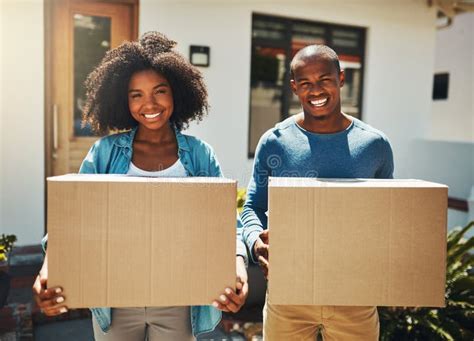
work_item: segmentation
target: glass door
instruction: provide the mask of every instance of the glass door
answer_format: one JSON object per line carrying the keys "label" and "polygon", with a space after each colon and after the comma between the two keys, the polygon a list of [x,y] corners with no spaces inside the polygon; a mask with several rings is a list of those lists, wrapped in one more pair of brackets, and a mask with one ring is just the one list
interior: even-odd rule
{"label": "glass door", "polygon": [[50,26],[46,28],[47,36],[47,76],[46,145],[47,175],[57,175],[77,172],[88,150],[97,138],[88,125],[82,126],[82,110],[85,100],[85,93],[84,82],[88,75],[101,60],[109,49],[116,47],[124,41],[136,40],[137,36],[137,1],[129,0],[122,0],[102,2],[96,1],[72,0],[50,1],[48,11]]}

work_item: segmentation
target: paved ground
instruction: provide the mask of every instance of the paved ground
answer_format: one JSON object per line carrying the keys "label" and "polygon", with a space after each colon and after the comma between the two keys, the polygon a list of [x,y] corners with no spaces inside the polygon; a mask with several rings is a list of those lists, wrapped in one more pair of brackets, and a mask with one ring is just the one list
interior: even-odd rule
{"label": "paved ground", "polygon": [[[89,310],[85,309],[73,310],[61,317],[49,318],[42,314],[34,303],[31,290],[34,279],[40,268],[43,258],[40,246],[34,246],[15,248],[11,255],[9,272],[11,277],[11,287],[6,306],[0,309],[0,341],[27,341],[31,340],[44,341],[63,340],[72,341],[93,340],[93,334]],[[238,314],[224,315],[223,320],[219,326],[214,332],[200,336],[198,340],[227,340],[231,341],[250,340],[261,340],[261,313],[265,284],[262,276],[259,270],[252,267],[249,271],[251,290],[246,306]]]}

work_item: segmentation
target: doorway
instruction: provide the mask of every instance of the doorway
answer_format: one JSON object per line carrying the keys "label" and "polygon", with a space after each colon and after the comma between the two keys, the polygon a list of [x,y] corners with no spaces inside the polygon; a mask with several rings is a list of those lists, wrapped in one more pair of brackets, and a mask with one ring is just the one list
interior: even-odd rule
{"label": "doorway", "polygon": [[93,133],[89,126],[83,126],[81,122],[82,109],[85,99],[84,82],[87,76],[101,60],[107,51],[120,45],[122,42],[136,40],[138,36],[138,0],[62,0],[58,1],[50,0],[45,2],[45,25],[46,95],[45,105],[46,151],[46,176],[52,176],[78,172],[81,163],[90,147],[100,137]]}

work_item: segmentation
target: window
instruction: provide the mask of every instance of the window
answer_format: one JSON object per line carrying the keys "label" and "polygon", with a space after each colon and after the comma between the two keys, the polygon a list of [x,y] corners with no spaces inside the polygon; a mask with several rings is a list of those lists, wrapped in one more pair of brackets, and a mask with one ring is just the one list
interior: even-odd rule
{"label": "window", "polygon": [[433,91],[433,100],[446,100],[448,97],[449,77],[449,73],[441,73],[439,74],[435,74],[434,76]]}
{"label": "window", "polygon": [[362,82],[365,41],[365,29],[363,28],[297,20],[254,14],[252,20],[252,39],[250,105],[249,134],[248,156],[253,158],[258,141],[262,134],[280,121],[301,111],[301,107],[297,98],[291,91],[289,83],[289,67],[291,60],[298,50],[308,45],[315,44],[325,44],[334,49],[339,56],[341,68],[345,70],[346,81],[344,86],[341,90],[342,104],[342,110],[346,113],[359,118],[361,117]]}

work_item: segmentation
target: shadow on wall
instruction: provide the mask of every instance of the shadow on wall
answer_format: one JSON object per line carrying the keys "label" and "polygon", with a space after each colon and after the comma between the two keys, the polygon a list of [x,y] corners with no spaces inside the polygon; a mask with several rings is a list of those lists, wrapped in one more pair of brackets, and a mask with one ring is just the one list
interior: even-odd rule
{"label": "shadow on wall", "polygon": [[[442,183],[449,186],[449,196],[455,198],[465,200],[469,200],[471,195],[471,191],[474,187],[474,143],[464,142],[455,142],[417,139],[410,143],[411,163],[411,168],[409,172],[409,176],[415,178]],[[450,229],[457,226],[466,224],[474,214],[473,209],[471,204],[471,212],[465,212],[449,210],[448,217],[448,226]]]}
{"label": "shadow on wall", "polygon": [[474,185],[474,143],[448,142],[443,141],[421,140],[414,140],[411,145],[411,151],[413,154],[413,163],[411,172],[414,177],[424,178],[424,180],[435,181],[449,185],[449,196],[466,199],[470,196],[471,187]]}

